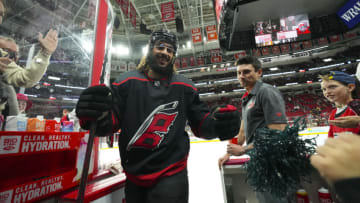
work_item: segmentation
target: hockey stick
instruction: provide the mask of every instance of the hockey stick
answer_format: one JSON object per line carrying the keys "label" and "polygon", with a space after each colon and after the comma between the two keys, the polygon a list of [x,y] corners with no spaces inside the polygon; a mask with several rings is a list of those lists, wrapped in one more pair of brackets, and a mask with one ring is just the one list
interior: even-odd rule
{"label": "hockey stick", "polygon": [[96,131],[96,126],[97,126],[96,122],[93,122],[91,125],[90,132],[89,136],[86,150],[85,157],[80,184],[78,194],[77,203],[82,203],[84,202],[84,198],[86,186],[89,167],[91,159],[91,155],[95,137]]}

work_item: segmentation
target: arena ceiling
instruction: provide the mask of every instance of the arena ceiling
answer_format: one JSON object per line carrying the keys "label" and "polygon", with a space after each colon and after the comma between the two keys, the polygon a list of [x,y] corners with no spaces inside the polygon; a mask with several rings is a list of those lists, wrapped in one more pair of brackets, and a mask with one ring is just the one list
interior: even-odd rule
{"label": "arena ceiling", "polygon": [[[191,29],[196,28],[201,28],[204,36],[206,36],[206,26],[212,25],[216,25],[216,20],[213,0],[129,0],[134,7],[136,12],[136,26],[134,27],[129,16],[127,17],[121,9],[119,5],[122,0],[111,0],[115,14],[114,42],[126,42],[132,50],[137,50],[146,44],[149,36],[140,32],[141,25],[145,26],[149,30],[153,30],[163,28],[169,29],[177,33],[181,47],[192,41],[191,34]],[[1,28],[5,28],[31,38],[36,38],[37,31],[41,31],[45,32],[47,27],[62,25],[62,28],[67,29],[76,26],[92,26],[89,8],[96,3],[96,0],[5,0],[7,6],[11,12],[7,12],[6,20]],[[310,17],[326,15],[335,12],[345,4],[347,0],[340,0],[336,1],[330,0],[262,0],[228,0],[224,2],[237,6],[239,16],[234,25],[235,30],[247,29],[251,28],[256,21],[277,18],[290,15],[305,13]],[[161,8],[163,3],[173,2],[174,8],[174,17],[182,20],[184,31],[179,33],[175,21],[162,22]],[[209,43],[205,40],[203,43],[192,44],[191,49],[180,50],[180,54],[194,54],[200,51],[205,51],[219,47],[219,43]]]}

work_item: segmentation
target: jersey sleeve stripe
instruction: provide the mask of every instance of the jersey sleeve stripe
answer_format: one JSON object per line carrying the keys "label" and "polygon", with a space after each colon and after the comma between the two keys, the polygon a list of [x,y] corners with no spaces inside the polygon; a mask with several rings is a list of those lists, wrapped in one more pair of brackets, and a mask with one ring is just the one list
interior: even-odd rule
{"label": "jersey sleeve stripe", "polygon": [[172,85],[181,85],[189,87],[196,91],[197,91],[197,88],[196,88],[189,84],[182,82],[173,82],[169,84]]}
{"label": "jersey sleeve stripe", "polygon": [[131,77],[127,78],[127,79],[122,81],[118,83],[112,83],[113,85],[117,85],[118,86],[128,81],[129,80],[133,80],[146,81],[150,81],[148,79],[136,77]]}

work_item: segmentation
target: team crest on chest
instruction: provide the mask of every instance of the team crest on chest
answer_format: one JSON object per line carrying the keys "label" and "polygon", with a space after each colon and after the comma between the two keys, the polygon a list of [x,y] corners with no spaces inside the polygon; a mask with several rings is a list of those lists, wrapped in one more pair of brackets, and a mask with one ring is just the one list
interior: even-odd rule
{"label": "team crest on chest", "polygon": [[166,104],[161,105],[151,112],[139,128],[128,144],[127,146],[127,150],[134,148],[143,148],[153,150],[159,147],[160,143],[163,141],[164,137],[169,131],[171,127],[174,123],[179,112],[175,110],[178,105],[178,101],[174,101]]}

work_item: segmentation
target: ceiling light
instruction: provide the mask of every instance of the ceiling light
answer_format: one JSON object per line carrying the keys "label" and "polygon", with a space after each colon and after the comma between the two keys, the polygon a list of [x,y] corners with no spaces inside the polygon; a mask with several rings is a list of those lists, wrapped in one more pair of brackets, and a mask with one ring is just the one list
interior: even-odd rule
{"label": "ceiling light", "polygon": [[147,45],[143,47],[142,50],[143,55],[147,55],[149,47],[148,49],[148,45]]}
{"label": "ceiling light", "polygon": [[128,47],[127,47],[123,45],[118,45],[114,47],[111,47],[111,53],[112,53],[119,56],[128,56],[130,52]]}
{"label": "ceiling light", "polygon": [[213,92],[208,92],[210,93],[205,93],[199,94],[199,96],[203,96],[216,94]]}
{"label": "ceiling light", "polygon": [[327,58],[323,59],[323,62],[330,62],[334,59],[330,58]]}
{"label": "ceiling light", "polygon": [[48,79],[53,80],[58,80],[56,81],[62,80],[58,77],[52,76],[48,76]]}
{"label": "ceiling light", "polygon": [[280,69],[278,67],[274,67],[269,69],[272,71],[275,71]]}
{"label": "ceiling light", "polygon": [[86,50],[85,51],[89,53],[93,51],[93,46],[94,46],[92,42],[88,40],[82,40],[81,43],[82,47]]}
{"label": "ceiling light", "polygon": [[187,41],[186,45],[189,50],[191,47],[191,42],[189,41]]}
{"label": "ceiling light", "polygon": [[295,82],[293,83],[287,83],[284,85],[288,86],[293,85],[297,85],[299,83]]}

